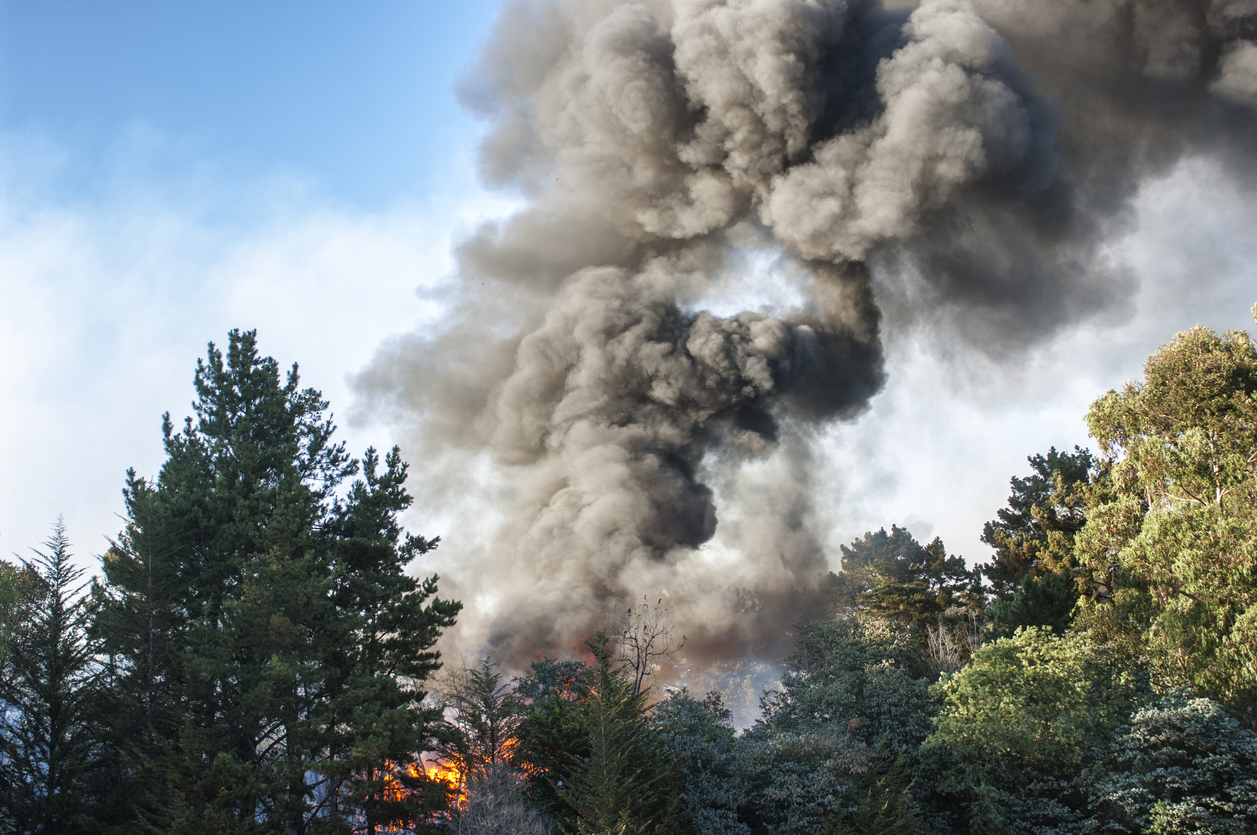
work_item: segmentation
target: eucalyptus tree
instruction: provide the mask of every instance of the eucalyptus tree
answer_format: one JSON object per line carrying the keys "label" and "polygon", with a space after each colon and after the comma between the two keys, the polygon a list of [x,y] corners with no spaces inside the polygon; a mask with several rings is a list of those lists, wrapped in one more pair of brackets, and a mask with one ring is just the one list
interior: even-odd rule
{"label": "eucalyptus tree", "polygon": [[1091,613],[1138,634],[1156,665],[1175,682],[1223,704],[1251,728],[1257,729],[1257,351],[1248,333],[1233,330],[1219,336],[1204,327],[1182,332],[1148,359],[1143,380],[1108,393],[1093,403],[1086,419],[1112,470],[1114,497],[1093,510],[1078,537],[1077,550],[1101,592],[1100,597],[1113,603],[1109,610]]}

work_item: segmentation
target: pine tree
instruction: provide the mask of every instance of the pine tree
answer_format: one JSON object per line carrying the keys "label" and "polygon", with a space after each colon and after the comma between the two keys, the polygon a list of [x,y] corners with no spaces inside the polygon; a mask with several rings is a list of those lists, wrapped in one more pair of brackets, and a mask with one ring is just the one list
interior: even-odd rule
{"label": "pine tree", "polygon": [[99,763],[101,753],[98,734],[93,718],[98,670],[88,638],[88,609],[82,570],[73,564],[63,523],[58,521],[44,551],[36,550],[34,559],[25,562],[16,621],[0,675],[0,766],[6,803],[19,833],[69,833],[91,831],[91,820],[84,784]]}
{"label": "pine tree", "polygon": [[436,577],[417,581],[404,571],[411,560],[436,546],[436,541],[404,534],[396,518],[412,501],[404,488],[408,470],[395,449],[382,461],[370,449],[360,465],[332,440],[334,429],[318,391],[300,388],[295,365],[283,383],[275,360],[258,356],[254,332],[231,332],[226,354],[213,347],[196,367],[194,414],[177,433],[167,414],[163,422],[167,460],[154,484],[129,475],[126,493],[129,524],[106,558],[98,628],[109,654],[111,689],[118,704],[120,749],[134,751],[138,760],[123,779],[160,775],[137,812],[159,831],[214,821],[221,832],[303,831],[355,815],[365,815],[368,829],[428,814],[416,798],[440,805],[445,789],[410,773],[417,752],[430,746],[440,715],[423,705],[422,683],[440,664],[432,648],[441,630],[451,625],[460,604],[435,599]]}
{"label": "pine tree", "polygon": [[667,835],[679,832],[676,779],[670,762],[645,720],[646,692],[633,693],[629,676],[612,667],[612,652],[605,632],[599,632],[595,639],[587,643],[596,664],[594,685],[581,710],[590,748],[589,756],[574,762],[560,793],[576,814],[575,825],[563,828],[572,835]]}
{"label": "pine tree", "polygon": [[985,523],[981,540],[995,549],[994,560],[980,567],[999,599],[1011,599],[1027,577],[1037,578],[1050,574],[1068,574],[1076,565],[1073,556],[1074,539],[1085,524],[1087,509],[1096,502],[1095,489],[1104,477],[1090,451],[1076,447],[1072,453],[1057,451],[1053,446],[1046,455],[1035,455],[1028,458],[1032,471],[1029,476],[1011,478],[1011,493],[1006,507],[997,511],[997,519]]}
{"label": "pine tree", "polygon": [[143,767],[176,739],[181,728],[182,669],[174,652],[187,628],[187,612],[178,605],[181,588],[171,560],[173,526],[151,516],[165,509],[152,495],[153,489],[130,470],[123,492],[129,523],[102,558],[104,583],[93,588],[96,615],[92,627],[104,665],[103,709],[101,715],[107,739],[114,752],[104,781],[109,796],[101,813],[115,824],[131,820],[137,811],[149,811],[143,801],[158,792],[157,772]]}
{"label": "pine tree", "polygon": [[827,823],[821,835],[911,835],[921,827],[921,817],[911,796],[913,780],[902,752],[893,753],[883,750],[873,757],[866,768],[850,786],[846,794],[847,805],[851,808],[843,814],[836,814]]}
{"label": "pine tree", "polygon": [[926,627],[934,625],[949,611],[975,605],[980,598],[975,576],[968,570],[962,557],[948,555],[941,539],[937,538],[922,547],[907,529],[892,525],[891,531],[866,532],[863,538],[841,548],[843,556],[836,609],[848,611],[864,609],[878,616],[892,618],[906,625],[917,627],[919,640],[925,641]]}

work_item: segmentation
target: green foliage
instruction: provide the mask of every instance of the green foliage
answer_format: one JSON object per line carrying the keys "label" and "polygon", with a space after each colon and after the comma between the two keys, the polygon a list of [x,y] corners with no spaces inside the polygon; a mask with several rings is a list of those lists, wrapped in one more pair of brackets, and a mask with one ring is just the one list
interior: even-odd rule
{"label": "green foliage", "polygon": [[129,474],[126,492],[128,525],[104,559],[105,584],[97,596],[97,631],[109,654],[117,748],[134,752],[135,764],[120,775],[126,795],[149,798],[143,811],[155,830],[170,829],[182,818],[222,821],[223,831],[305,831],[363,811],[370,826],[427,819],[444,798],[445,788],[408,773],[418,751],[431,749],[441,726],[439,709],[423,706],[422,682],[440,665],[431,647],[459,610],[459,604],[435,598],[436,577],[417,581],[404,569],[437,542],[404,534],[396,518],[412,501],[404,489],[407,468],[395,449],[382,460],[370,449],[359,466],[332,438],[334,429],[318,391],[300,388],[295,366],[282,384],[276,361],[258,356],[254,333],[231,332],[226,356],[211,344],[207,361],[197,362],[195,414],[179,432],[164,418],[166,461],[154,485]]}
{"label": "green foliage", "polygon": [[712,690],[700,701],[683,689],[670,692],[667,699],[655,705],[651,713],[650,722],[668,759],[681,777],[680,803],[687,830],[712,835],[748,835],[749,829],[738,817],[746,799],[738,774],[739,747],[731,723],[732,714],[724,705],[720,693]]}
{"label": "green foliage", "polygon": [[1041,577],[1025,576],[1011,598],[993,600],[989,610],[992,626],[997,635],[1009,636],[1020,628],[1042,626],[1062,634],[1070,624],[1078,597],[1073,577],[1065,574],[1049,573]]}
{"label": "green foliage", "polygon": [[518,727],[519,742],[512,759],[529,777],[529,795],[535,805],[562,823],[572,824],[572,810],[561,798],[555,786],[564,783],[573,758],[589,757],[589,735],[585,732],[580,705],[588,696],[593,685],[593,670],[580,662],[543,659],[532,664],[530,674],[515,683],[515,692],[526,704],[526,712]]}
{"label": "green foliage", "polygon": [[18,622],[19,607],[21,599],[21,587],[22,579],[21,570],[6,562],[0,560],[0,658],[7,650],[10,639]]}
{"label": "green foliage", "polygon": [[1046,629],[1028,628],[983,646],[968,666],[934,686],[943,703],[933,731],[921,749],[939,772],[937,791],[951,797],[960,814],[973,822],[973,832],[1018,831],[1018,827],[1057,826],[1077,817],[1078,798],[1064,797],[1064,785],[1109,738],[1131,709],[1131,701],[1144,685],[1140,676],[1113,664],[1108,652],[1085,635],[1056,636]]}
{"label": "green foliage", "polygon": [[94,701],[99,671],[88,636],[89,613],[82,569],[74,567],[63,523],[58,521],[44,551],[34,550],[35,557],[10,575],[19,591],[9,645],[0,668],[0,777],[4,798],[3,808],[10,813],[19,833],[71,833],[92,830],[86,787],[100,766],[102,753]]}
{"label": "green foliage", "polygon": [[633,679],[624,668],[614,669],[606,633],[601,631],[593,641],[586,642],[595,660],[592,686],[581,707],[582,724],[589,741],[589,756],[573,759],[559,790],[560,797],[575,811],[574,825],[563,825],[563,831],[572,835],[648,835],[668,835],[679,832],[679,805],[673,766],[646,720],[646,692],[633,693]]}
{"label": "green foliage", "polygon": [[884,529],[868,533],[848,546],[842,546],[842,574],[837,578],[836,607],[841,613],[864,609],[879,616],[892,618],[904,624],[917,627],[923,637],[925,627],[935,625],[941,617],[955,608],[973,605],[980,596],[974,577],[968,570],[962,557],[948,556],[944,545],[938,537],[925,547],[918,543],[906,529],[893,525],[890,534]]}
{"label": "green foliage", "polygon": [[842,808],[843,798],[878,750],[903,755],[910,763],[930,728],[929,681],[932,675],[922,662],[919,645],[910,628],[896,621],[862,614],[831,622],[808,624],[802,628],[780,689],[764,696],[762,719],[743,737],[741,766],[753,829],[787,833],[815,833]]}
{"label": "green foliage", "polygon": [[1111,593],[1125,586],[1145,592],[1153,605],[1147,622],[1138,624],[1150,656],[1171,679],[1220,702],[1257,729],[1257,432],[1257,351],[1247,333],[1232,330],[1221,337],[1202,327],[1180,334],[1147,360],[1144,381],[1109,393],[1092,404],[1087,423],[1111,464],[1116,496],[1096,509],[1079,539],[1078,552],[1093,574],[1105,580]]}
{"label": "green foliage", "polygon": [[839,809],[845,790],[853,778],[866,764],[868,753],[865,747],[835,726],[812,730],[794,731],[756,727],[741,740],[739,766],[747,800],[743,817],[754,833],[780,833],[792,835],[816,835]]}
{"label": "green foliage", "polygon": [[833,815],[823,830],[823,835],[911,835],[921,827],[921,816],[911,795],[913,780],[902,751],[892,755],[883,751],[873,758],[848,789],[842,813]]}
{"label": "green foliage", "polygon": [[1094,810],[1094,823],[1106,832],[1195,833],[1241,834],[1257,831],[1257,734],[1239,727],[1217,703],[1175,689],[1152,699],[1135,712],[1118,734],[1101,767],[1083,776]]}
{"label": "green foliage", "polygon": [[806,624],[800,631],[793,653],[784,660],[788,671],[779,691],[768,694],[762,703],[763,717],[756,727],[803,732],[819,727],[838,727],[869,746],[882,741],[893,750],[913,750],[930,730],[926,698],[930,673],[921,660],[918,645],[911,630],[897,622],[864,615],[855,615],[835,621]]}
{"label": "green foliage", "polygon": [[980,568],[998,598],[1007,599],[1014,595],[1027,577],[1041,577],[1048,574],[1068,574],[1075,565],[1073,554],[1074,539],[1085,523],[1088,508],[1093,505],[1102,476],[1091,453],[1076,446],[1073,453],[1058,452],[1053,446],[1046,455],[1035,455],[1028,458],[1032,471],[1028,477],[1011,479],[1012,490],[1007,507],[997,511],[997,519],[984,525],[982,541],[996,550],[994,560]]}
{"label": "green foliage", "polygon": [[[494,663],[486,656],[478,668],[451,670],[446,673],[442,694],[448,719],[453,731],[441,750],[446,761],[453,765],[459,777],[458,792],[468,794],[477,789],[479,784],[493,777],[499,781],[509,769],[518,740],[518,729],[523,717],[523,701],[501,678]],[[486,786],[484,792],[491,796],[501,794],[497,785],[491,790]]]}

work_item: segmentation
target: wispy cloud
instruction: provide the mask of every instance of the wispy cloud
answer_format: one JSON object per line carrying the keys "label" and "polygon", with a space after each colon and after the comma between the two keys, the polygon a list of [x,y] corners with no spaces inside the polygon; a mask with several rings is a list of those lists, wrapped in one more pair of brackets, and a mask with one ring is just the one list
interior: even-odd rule
{"label": "wispy cloud", "polygon": [[[234,182],[210,163],[181,165],[179,178],[161,174],[160,155],[170,152],[171,139],[138,127],[120,140],[118,156],[96,188],[70,193],[57,187],[76,160],[63,146],[29,135],[0,138],[7,176],[0,186],[0,465],[0,551],[9,554],[40,543],[61,513],[82,559],[101,552],[120,524],[122,478],[128,466],[153,476],[161,464],[160,415],[168,410],[177,421],[190,410],[192,368],[210,340],[222,342],[229,327],[258,328],[263,349],[284,364],[299,361],[305,384],[322,389],[339,417],[351,411],[345,376],[365,364],[381,339],[389,333],[413,330],[441,315],[441,284],[449,278],[451,241],[507,205],[475,189],[467,161],[452,160],[451,192],[374,214],[331,204],[307,184],[280,177]],[[387,427],[345,426],[344,433],[354,450],[390,442]]]}

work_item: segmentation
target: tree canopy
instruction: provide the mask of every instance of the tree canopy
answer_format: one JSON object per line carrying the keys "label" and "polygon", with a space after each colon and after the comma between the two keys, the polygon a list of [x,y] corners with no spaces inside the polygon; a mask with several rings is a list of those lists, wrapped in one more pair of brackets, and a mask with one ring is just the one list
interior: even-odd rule
{"label": "tree canopy", "polygon": [[1114,498],[1095,507],[1078,539],[1081,558],[1111,596],[1122,589],[1146,592],[1149,604],[1141,627],[1147,648],[1159,666],[1173,680],[1229,706],[1257,729],[1257,352],[1247,332],[1230,331],[1220,337],[1203,327],[1181,333],[1147,360],[1144,381],[1129,383],[1121,392],[1111,391],[1093,404],[1086,420],[1112,468]]}

